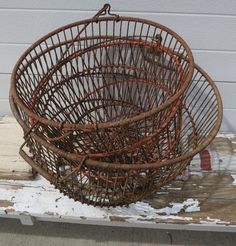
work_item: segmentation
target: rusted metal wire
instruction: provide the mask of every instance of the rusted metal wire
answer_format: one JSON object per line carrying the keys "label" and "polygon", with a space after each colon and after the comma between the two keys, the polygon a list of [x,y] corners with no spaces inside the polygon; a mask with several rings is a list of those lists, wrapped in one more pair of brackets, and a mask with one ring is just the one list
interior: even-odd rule
{"label": "rusted metal wire", "polygon": [[[103,157],[124,152],[128,150],[139,148],[148,142],[162,131],[172,119],[181,104],[182,95],[192,77],[193,69],[193,59],[191,51],[187,45],[176,33],[161,25],[150,21],[110,14],[110,5],[106,5],[91,19],[75,23],[59,29],[42,38],[27,50],[19,60],[13,72],[11,93],[20,110],[25,113],[24,121],[28,126],[32,126],[34,122],[38,122],[38,131],[51,142],[71,152],[76,152],[78,156]],[[177,136],[174,130],[172,138]],[[186,58],[180,60],[180,56]]]}
{"label": "rusted metal wire", "polygon": [[[198,66],[194,65],[192,53],[187,45],[176,33],[161,25],[147,20],[120,16],[110,13],[110,5],[105,5],[93,18],[68,25],[48,34],[30,47],[21,57],[14,68],[10,93],[10,100],[12,111],[25,132],[25,142],[22,146],[20,152],[24,159],[65,194],[74,199],[84,203],[102,206],[113,206],[129,204],[141,199],[175,178],[189,163],[192,157],[206,146],[218,132],[222,116],[222,107],[219,92],[210,78]],[[29,154],[24,151],[24,145],[28,146]]]}
{"label": "rusted metal wire", "polygon": [[[154,156],[159,154],[158,148],[153,149],[153,155],[148,158],[141,154],[137,159],[126,158],[125,162],[119,162],[119,156],[113,156],[109,158],[92,159],[90,158],[86,159],[82,162],[78,160],[78,156],[56,147],[39,136],[33,130],[30,134],[30,138],[27,141],[28,146],[31,146],[31,152],[34,154],[30,157],[21,149],[20,153],[36,170],[52,182],[62,192],[70,197],[83,203],[102,206],[115,206],[129,204],[141,199],[175,178],[190,162],[193,156],[197,154],[211,142],[219,130],[222,118],[222,104],[219,92],[214,83],[204,71],[196,65],[193,79],[186,91],[183,98],[181,114],[182,122],[180,132],[180,137],[177,143],[178,147],[178,153],[168,155],[163,159],[153,159]],[[15,116],[25,131],[31,129],[22,121],[12,97],[11,104]]]}

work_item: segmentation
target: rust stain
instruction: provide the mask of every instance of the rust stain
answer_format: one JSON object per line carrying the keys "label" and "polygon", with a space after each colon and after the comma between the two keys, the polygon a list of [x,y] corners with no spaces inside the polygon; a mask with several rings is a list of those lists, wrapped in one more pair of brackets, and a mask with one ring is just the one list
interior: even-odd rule
{"label": "rust stain", "polygon": [[127,221],[125,220],[128,219],[130,218],[128,217],[114,216],[113,216],[109,216],[110,221],[123,222]]}

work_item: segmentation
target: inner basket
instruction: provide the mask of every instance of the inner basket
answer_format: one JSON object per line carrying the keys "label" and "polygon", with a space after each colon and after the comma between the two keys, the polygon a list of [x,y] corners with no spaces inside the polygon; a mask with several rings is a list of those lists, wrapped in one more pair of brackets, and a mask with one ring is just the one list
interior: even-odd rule
{"label": "inner basket", "polygon": [[[187,45],[176,33],[157,23],[141,19],[126,17],[121,17],[113,14],[109,16],[102,16],[104,9],[90,19],[74,23],[54,31],[33,44],[23,55],[15,66],[12,77],[11,95],[19,113],[21,120],[29,127],[34,127],[34,131],[49,143],[62,150],[76,154],[81,157],[97,158],[109,157],[123,153],[138,151],[145,145],[150,147],[149,153],[153,152],[152,141],[160,146],[160,150],[164,150],[167,143],[163,142],[168,130],[170,140],[176,141],[179,137],[179,130],[181,126],[181,109],[183,94],[192,78],[193,70],[193,59],[191,51]],[[172,143],[168,150],[173,148]],[[146,147],[145,153],[149,152]]]}
{"label": "inner basket", "polygon": [[[152,156],[147,156],[145,161],[135,160],[133,155],[131,163],[128,157],[120,163],[117,155],[107,157],[80,159],[77,154],[64,151],[49,142],[45,139],[36,131],[30,131],[30,127],[22,119],[11,96],[11,103],[12,109],[16,117],[23,128],[28,134],[25,139],[31,153],[26,153],[22,147],[20,152],[22,156],[29,164],[50,181],[62,192],[77,201],[88,204],[103,206],[110,206],[125,205],[140,200],[164,185],[171,181],[184,170],[194,156],[206,147],[211,142],[218,132],[222,118],[222,102],[217,88],[214,83],[206,73],[199,67],[195,65],[194,75],[191,82],[183,95],[183,99],[181,103],[181,111],[176,114],[180,116],[182,121],[179,127],[179,138],[176,142],[178,151],[173,155],[170,151],[170,154],[161,159],[157,158],[159,149],[154,147]],[[171,145],[166,143],[167,148]]]}

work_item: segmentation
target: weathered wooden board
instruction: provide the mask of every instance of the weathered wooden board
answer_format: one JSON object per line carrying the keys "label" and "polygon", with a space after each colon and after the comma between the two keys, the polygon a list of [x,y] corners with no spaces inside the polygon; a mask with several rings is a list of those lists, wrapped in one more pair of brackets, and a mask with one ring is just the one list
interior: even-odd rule
{"label": "weathered wooden board", "polygon": [[33,179],[32,168],[18,155],[19,147],[23,140],[22,135],[22,131],[20,127],[16,122],[14,118],[5,116],[5,117],[0,118],[0,179]]}
{"label": "weathered wooden board", "polygon": [[224,135],[220,134],[207,149],[210,155],[210,165],[207,172],[202,165],[200,155],[195,156],[188,170],[177,180],[159,190],[152,196],[142,201],[127,207],[105,208],[101,208],[84,205],[69,198],[64,196],[43,178],[39,176],[33,181],[24,181],[0,180],[0,216],[19,218],[24,224],[33,224],[33,219],[62,222],[99,224],[129,226],[166,228],[180,228],[188,230],[192,228],[199,230],[223,230],[236,231],[236,215],[234,212],[236,209],[236,135]]}

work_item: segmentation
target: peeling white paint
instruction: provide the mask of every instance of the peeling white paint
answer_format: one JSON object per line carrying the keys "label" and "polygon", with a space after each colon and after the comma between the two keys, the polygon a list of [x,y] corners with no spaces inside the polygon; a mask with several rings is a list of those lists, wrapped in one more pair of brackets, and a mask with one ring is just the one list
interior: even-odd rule
{"label": "peeling white paint", "polygon": [[17,187],[24,185],[24,188],[10,189],[6,190],[0,186],[0,200],[7,200],[13,202],[14,204],[13,206],[5,207],[0,209],[13,209],[17,212],[26,212],[30,214],[44,214],[64,216],[75,216],[98,219],[105,217],[105,212],[100,209],[95,207],[82,204],[74,201],[66,196],[62,194],[51,185],[48,181],[41,177],[36,180],[32,181],[11,181],[5,182]]}
{"label": "peeling white paint", "polygon": [[231,174],[231,176],[233,179],[233,180],[232,184],[235,185],[236,185],[236,174]]}
{"label": "peeling white paint", "polygon": [[[13,205],[6,207],[0,207],[0,214],[3,213],[7,209],[12,210],[8,213],[14,213],[14,211],[20,213],[24,212],[32,215],[37,214],[43,214],[54,217],[63,217],[70,216],[74,218],[80,218],[93,220],[108,221],[110,220],[109,216],[119,216],[125,218],[125,221],[139,223],[155,223],[159,221],[173,220],[188,221],[191,223],[192,217],[186,215],[182,216],[181,212],[196,212],[200,211],[200,205],[198,200],[191,198],[187,199],[181,203],[169,203],[166,207],[157,209],[152,207],[149,203],[143,202],[138,202],[127,207],[106,208],[102,208],[85,205],[74,201],[63,195],[51,185],[48,181],[40,177],[33,181],[26,181],[0,180],[0,200],[12,201]],[[211,167],[215,170],[227,170],[230,172],[236,170],[236,155],[232,155],[230,151],[227,150],[217,155],[212,152],[212,161],[216,164]],[[199,168],[200,164],[200,159],[198,154],[193,160],[190,167],[191,171],[191,174],[197,174],[202,176],[203,174]],[[201,223],[206,224],[226,224],[228,223],[217,219],[213,219],[208,217],[201,220]],[[170,190],[181,190],[181,188],[176,188],[171,185],[166,186],[167,190],[161,190],[156,193],[160,195],[168,194]],[[236,174],[231,174],[233,179],[233,184],[236,185]],[[205,187],[202,186],[197,186],[201,189]],[[9,188],[11,187],[16,187],[15,189]],[[230,136],[236,138],[235,137],[236,135]],[[228,134],[226,138],[230,137]]]}
{"label": "peeling white paint", "polygon": [[200,223],[203,224],[222,224],[227,225],[225,224],[230,224],[230,222],[223,221],[219,219],[213,219],[209,217],[208,217],[204,220],[200,220]]}
{"label": "peeling white paint", "polygon": [[[4,200],[11,201],[14,205],[6,207],[1,207],[0,211],[4,211],[7,209],[13,210],[17,213],[27,213],[33,215],[44,214],[44,215],[61,217],[66,216],[70,216],[93,220],[109,220],[109,216],[118,216],[125,217],[127,222],[146,223],[156,223],[155,220],[178,220],[191,221],[192,217],[181,216],[177,215],[180,211],[184,211],[188,212],[199,211],[199,201],[192,199],[188,199],[182,203],[172,203],[167,207],[159,209],[156,209],[150,206],[150,204],[143,202],[138,202],[127,207],[106,208],[102,208],[90,206],[72,200],[62,194],[51,185],[48,181],[41,177],[39,177],[33,181],[19,181],[7,180],[0,183],[0,200]],[[4,182],[5,186],[10,188],[6,190],[1,183]]]}
{"label": "peeling white paint", "polygon": [[156,209],[152,207],[147,203],[143,202],[137,202],[136,204],[132,204],[127,208],[113,208],[109,210],[110,215],[122,216],[131,217],[126,220],[130,221],[135,221],[133,220],[142,221],[146,221],[151,220],[155,222],[157,220],[180,220],[191,221],[192,217],[183,216],[179,216],[178,213],[181,212],[193,212],[200,211],[199,202],[197,199],[193,199],[192,198],[188,199],[182,203],[170,203],[170,206],[165,207],[160,209]]}
{"label": "peeling white paint", "polygon": [[193,212],[200,211],[199,202],[197,199],[193,199],[192,198],[188,199],[182,203],[170,203],[171,206],[160,209],[158,209],[158,212],[161,213],[165,213],[169,215],[170,214],[177,214],[182,211],[183,212]]}
{"label": "peeling white paint", "polygon": [[136,202],[138,203],[132,204],[127,208],[119,207],[110,209],[108,214],[112,215],[124,217],[128,217],[127,221],[132,222],[136,221],[137,222],[145,222],[149,221],[150,222],[155,223],[156,220],[178,220],[191,221],[193,217],[189,217],[177,216],[178,211],[177,213],[178,208],[175,206],[175,207],[171,214],[169,206],[168,207],[161,209],[156,209],[152,207],[147,203],[143,202]]}
{"label": "peeling white paint", "polygon": [[169,187],[168,190],[182,190],[182,188],[178,187]]}

